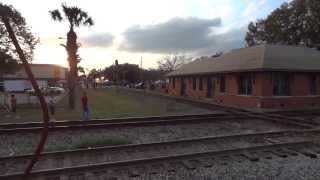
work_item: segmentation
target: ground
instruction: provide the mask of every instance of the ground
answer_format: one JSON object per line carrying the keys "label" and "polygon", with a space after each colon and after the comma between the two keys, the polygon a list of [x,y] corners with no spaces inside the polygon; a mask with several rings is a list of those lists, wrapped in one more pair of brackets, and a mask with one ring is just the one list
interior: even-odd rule
{"label": "ground", "polygon": [[[89,102],[92,113],[92,119],[111,118],[124,117],[147,116],[174,115],[177,114],[188,114],[209,113],[210,111],[205,109],[199,108],[191,105],[179,103],[172,100],[146,95],[138,92],[121,89],[107,88],[109,89],[99,89],[95,90],[91,89],[87,90],[88,94]],[[41,111],[39,107],[26,104],[22,105],[19,105],[17,111],[17,116],[13,117],[2,109],[0,109],[0,123],[28,122],[29,121],[41,121]],[[54,118],[57,120],[80,120],[82,116],[82,111],[80,102],[80,98],[77,98],[77,105],[75,110],[69,110],[67,107],[68,99],[66,95],[56,106],[56,115]]]}

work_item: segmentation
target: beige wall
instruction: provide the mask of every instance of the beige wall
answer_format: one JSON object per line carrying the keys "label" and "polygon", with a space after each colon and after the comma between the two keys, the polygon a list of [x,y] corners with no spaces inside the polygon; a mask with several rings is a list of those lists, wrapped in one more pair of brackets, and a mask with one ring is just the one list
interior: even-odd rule
{"label": "beige wall", "polygon": [[[41,65],[33,64],[32,66],[31,64],[31,69],[34,74],[35,78],[44,78],[49,79],[53,78],[58,79],[66,79],[66,76],[67,68],[55,65]],[[8,74],[3,77],[7,78],[19,78],[23,79],[27,78],[27,76],[23,67],[16,72],[12,74]]]}

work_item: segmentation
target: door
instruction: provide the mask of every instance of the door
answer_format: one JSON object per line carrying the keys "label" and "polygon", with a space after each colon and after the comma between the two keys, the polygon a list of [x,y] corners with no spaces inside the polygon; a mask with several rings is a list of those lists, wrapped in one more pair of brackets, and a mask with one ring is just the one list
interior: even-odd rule
{"label": "door", "polygon": [[207,78],[207,98],[212,98],[214,95],[214,88],[215,90],[214,85],[216,83],[213,83],[213,78],[209,76]]}
{"label": "door", "polygon": [[207,98],[211,98],[212,94],[212,83],[210,75],[208,78],[207,76]]}
{"label": "door", "polygon": [[181,88],[180,93],[181,96],[185,96],[186,94],[186,86],[185,79],[183,78],[181,78],[181,82],[180,87]]}

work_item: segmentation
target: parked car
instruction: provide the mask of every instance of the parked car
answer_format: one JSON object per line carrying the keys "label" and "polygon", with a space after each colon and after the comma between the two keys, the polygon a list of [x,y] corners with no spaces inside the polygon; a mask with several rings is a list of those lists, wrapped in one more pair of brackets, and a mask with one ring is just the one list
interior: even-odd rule
{"label": "parked car", "polygon": [[35,95],[35,90],[33,89],[27,88],[29,89],[24,89],[24,92],[29,95]]}
{"label": "parked car", "polygon": [[137,85],[136,83],[134,87],[137,89],[144,89],[145,88],[145,84],[143,83],[137,83]]}
{"label": "parked car", "polygon": [[44,94],[49,95],[53,95],[51,94],[55,95],[59,95],[64,93],[65,91],[63,88],[59,87],[46,87],[48,88],[44,88]]}
{"label": "parked car", "polygon": [[[40,89],[44,95],[59,95],[65,92],[65,89],[64,89],[60,87],[40,87]],[[30,95],[35,95],[35,90],[33,89],[25,89],[25,91],[24,92]]]}

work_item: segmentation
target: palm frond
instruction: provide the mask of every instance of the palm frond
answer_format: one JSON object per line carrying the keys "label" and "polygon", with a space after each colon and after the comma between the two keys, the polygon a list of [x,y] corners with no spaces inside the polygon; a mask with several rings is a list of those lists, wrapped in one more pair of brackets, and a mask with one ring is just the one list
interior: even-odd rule
{"label": "palm frond", "polygon": [[63,19],[59,11],[60,10],[55,9],[57,10],[49,11],[49,12],[51,16],[52,19],[56,21],[62,21]]}
{"label": "palm frond", "polygon": [[[82,10],[82,9],[75,6],[67,6],[64,2],[62,5],[62,10],[64,14],[65,18],[65,19],[69,21],[71,27],[78,27],[82,25],[87,26],[92,26],[94,23],[91,17],[89,17],[88,13]],[[54,20],[58,19],[59,21],[63,20],[59,11],[57,10],[50,11],[50,12]]]}
{"label": "palm frond", "polygon": [[95,25],[94,24],[94,22],[91,17],[90,17],[86,19],[86,22],[85,20],[83,24],[89,26]]}

